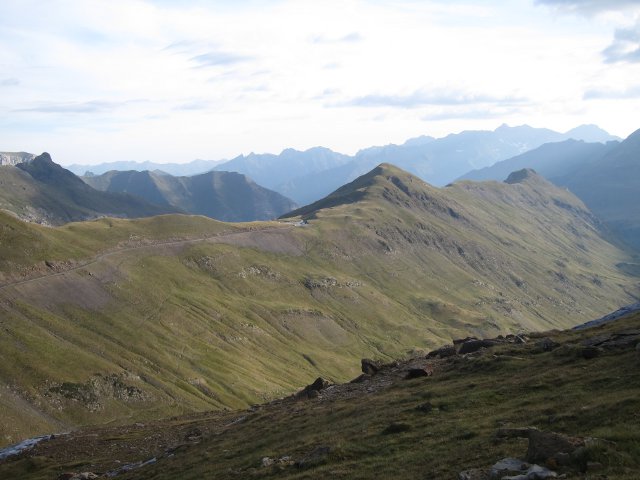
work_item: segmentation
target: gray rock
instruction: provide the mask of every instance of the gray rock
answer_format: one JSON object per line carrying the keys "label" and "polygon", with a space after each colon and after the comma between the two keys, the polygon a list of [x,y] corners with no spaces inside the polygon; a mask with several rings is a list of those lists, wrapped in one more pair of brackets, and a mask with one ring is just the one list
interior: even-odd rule
{"label": "gray rock", "polygon": [[501,479],[503,476],[513,474],[520,474],[525,471],[531,466],[527,463],[519,459],[513,458],[505,458],[495,463],[491,468],[490,473],[490,479]]}
{"label": "gray rock", "polygon": [[425,358],[445,358],[450,357],[456,355],[456,350],[454,345],[445,345],[436,350],[430,352]]}
{"label": "gray rock", "polygon": [[407,371],[406,379],[413,379],[423,377],[428,377],[432,375],[432,370],[428,368],[412,368]]}
{"label": "gray rock", "polygon": [[364,374],[373,375],[377,373],[382,367],[382,363],[381,362],[369,359],[361,359],[361,369]]}
{"label": "gray rock", "polygon": [[458,480],[489,480],[489,473],[487,469],[471,469],[458,473]]}
{"label": "gray rock", "polygon": [[483,348],[489,348],[494,346],[499,343],[497,341],[484,339],[485,340],[470,340],[466,341],[460,345],[458,352],[460,354],[466,354],[475,352]]}
{"label": "gray rock", "polygon": [[584,446],[584,441],[581,439],[567,436],[553,432],[547,432],[534,429],[530,429],[528,434],[529,442],[526,458],[528,462],[532,463],[537,462],[546,462],[550,459],[554,459],[560,454],[567,454],[571,455],[577,448]]}
{"label": "gray rock", "polygon": [[520,474],[512,476],[503,476],[501,480],[545,480],[551,478],[556,478],[558,477],[557,473],[544,467],[539,466],[534,464],[529,467],[526,471]]}

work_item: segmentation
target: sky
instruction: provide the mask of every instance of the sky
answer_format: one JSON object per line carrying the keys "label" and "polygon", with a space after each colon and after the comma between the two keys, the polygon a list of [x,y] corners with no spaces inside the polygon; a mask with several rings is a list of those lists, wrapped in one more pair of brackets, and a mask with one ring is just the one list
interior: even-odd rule
{"label": "sky", "polygon": [[623,138],[640,126],[640,0],[515,0],[505,1],[404,0],[0,0],[0,151],[48,152],[60,164],[89,164],[125,160],[168,162],[231,158],[238,155],[324,146],[349,155],[369,146],[401,142],[420,135],[442,136],[464,130],[492,130],[502,124],[546,127],[563,132],[581,124],[595,124]]}

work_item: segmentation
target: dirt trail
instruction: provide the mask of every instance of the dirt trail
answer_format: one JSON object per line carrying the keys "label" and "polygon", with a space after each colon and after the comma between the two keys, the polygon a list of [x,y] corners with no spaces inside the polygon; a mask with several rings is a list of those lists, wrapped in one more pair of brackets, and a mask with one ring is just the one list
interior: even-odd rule
{"label": "dirt trail", "polygon": [[255,242],[246,242],[247,235],[278,233],[291,230],[292,226],[286,225],[281,227],[251,228],[253,229],[210,235],[203,237],[182,240],[160,241],[147,244],[121,248],[110,250],[98,255],[87,261],[78,264],[66,269],[11,282],[0,285],[0,291],[48,278],[60,276],[70,273],[97,263],[107,258],[129,252],[146,249],[163,248],[193,244],[209,241],[216,243],[225,243],[223,241],[237,237],[241,246],[257,246],[250,244]]}

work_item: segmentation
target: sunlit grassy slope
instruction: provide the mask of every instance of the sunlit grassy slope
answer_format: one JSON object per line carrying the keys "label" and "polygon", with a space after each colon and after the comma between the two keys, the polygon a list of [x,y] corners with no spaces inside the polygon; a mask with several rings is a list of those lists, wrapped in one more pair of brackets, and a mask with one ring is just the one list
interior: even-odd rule
{"label": "sunlit grassy slope", "polygon": [[284,223],[225,224],[200,217],[166,216],[134,221],[106,219],[51,229],[22,223],[5,214],[0,217],[0,265],[5,283],[41,275],[49,276],[0,289],[0,394],[5,420],[0,426],[1,443],[10,443],[28,435],[85,424],[147,419],[212,408],[237,407],[287,394],[321,375],[340,382],[356,375],[360,357],[392,358],[417,350],[433,348],[454,337],[571,326],[631,302],[638,292],[637,280],[614,267],[627,259],[624,253],[602,239],[592,216],[576,198],[528,172],[516,184],[462,183],[438,190],[390,165],[383,165],[299,214],[310,220],[306,227]]}

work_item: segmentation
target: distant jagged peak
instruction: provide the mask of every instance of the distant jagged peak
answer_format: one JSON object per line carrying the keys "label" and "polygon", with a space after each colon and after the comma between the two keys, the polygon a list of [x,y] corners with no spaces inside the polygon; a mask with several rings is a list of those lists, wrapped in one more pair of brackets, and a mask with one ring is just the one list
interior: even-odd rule
{"label": "distant jagged peak", "polygon": [[588,142],[594,142],[605,143],[611,141],[618,141],[622,140],[618,137],[610,134],[605,130],[594,124],[582,124],[564,133],[564,136],[578,140],[582,140]]}
{"label": "distant jagged peak", "polygon": [[39,162],[54,163],[51,156],[48,152],[43,152],[43,153],[39,155],[34,157],[32,160],[34,162]]}
{"label": "distant jagged peak", "polygon": [[0,152],[0,165],[4,166],[9,165],[14,166],[18,164],[31,162],[36,156],[34,154],[25,152]]}
{"label": "distant jagged peak", "polygon": [[538,175],[536,171],[530,168],[525,168],[520,170],[512,172],[503,183],[511,184],[515,184],[522,183],[526,181],[535,180],[537,181],[543,178],[539,175]]}

